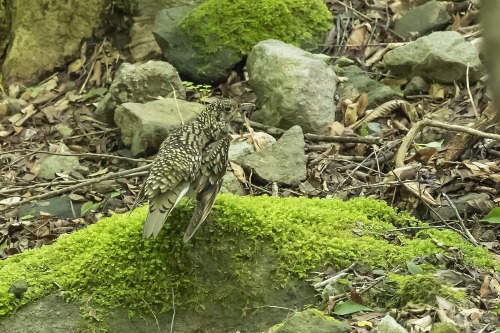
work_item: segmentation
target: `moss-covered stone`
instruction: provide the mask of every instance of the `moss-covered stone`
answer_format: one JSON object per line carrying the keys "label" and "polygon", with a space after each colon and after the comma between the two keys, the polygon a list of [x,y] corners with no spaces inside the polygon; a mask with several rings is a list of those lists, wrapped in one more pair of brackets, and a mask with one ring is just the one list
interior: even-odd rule
{"label": "moss-covered stone", "polygon": [[236,0],[209,0],[201,5],[191,12],[182,20],[181,25],[200,48],[210,53],[214,53],[222,46],[229,46],[245,54],[249,53],[252,47],[260,41],[268,39],[276,39],[309,49],[315,49],[322,41],[326,32],[332,25],[332,15],[321,0],[287,0],[283,1],[271,0],[258,0],[254,1]]}
{"label": "moss-covered stone", "polygon": [[305,311],[296,313],[282,324],[276,326],[276,328],[270,330],[274,333],[295,333],[299,332],[316,333],[334,333],[351,332],[350,326],[347,322],[342,323],[331,317],[328,317],[319,311],[314,309],[310,309]]}
{"label": "moss-covered stone", "polygon": [[[487,251],[462,242],[459,236],[448,230],[423,230],[416,238],[401,238],[402,244],[398,246],[381,237],[385,230],[418,222],[405,213],[397,213],[383,202],[362,198],[346,202],[330,199],[247,197],[220,195],[211,216],[191,243],[182,244],[182,235],[192,213],[192,206],[182,205],[176,208],[157,239],[142,239],[141,232],[146,213],[145,207],[128,214],[115,215],[68,236],[61,236],[55,244],[22,253],[0,263],[0,316],[55,290],[57,286],[79,298],[91,296],[102,308],[126,307],[132,311],[169,311],[174,293],[176,310],[203,311],[206,317],[216,314],[241,318],[242,309],[258,309],[268,304],[299,307],[313,302],[307,288],[312,289],[302,278],[309,276],[309,272],[318,267],[332,266],[338,269],[344,268],[356,261],[362,261],[373,268],[389,268],[403,265],[414,256],[442,252],[449,246],[460,248],[466,254],[469,261],[481,267],[489,267],[493,262]],[[20,279],[25,279],[30,287],[20,300],[8,292],[10,285]],[[274,319],[269,313],[266,323]],[[356,235],[351,231],[358,228]]]}

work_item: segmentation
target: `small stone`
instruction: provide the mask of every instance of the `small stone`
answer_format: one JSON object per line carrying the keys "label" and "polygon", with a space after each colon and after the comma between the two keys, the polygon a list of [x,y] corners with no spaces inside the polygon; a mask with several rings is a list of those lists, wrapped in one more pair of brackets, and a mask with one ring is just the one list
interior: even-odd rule
{"label": "small stone", "polygon": [[17,298],[21,298],[28,289],[29,286],[28,285],[26,281],[27,280],[22,279],[14,282],[10,287],[8,291],[10,293],[14,294]]}
{"label": "small stone", "polygon": [[299,126],[294,126],[282,135],[282,136],[276,143],[259,151],[234,161],[238,164],[242,165],[243,167],[252,169],[257,176],[266,181],[276,182],[292,186],[297,185],[307,177],[307,168],[306,166],[307,158],[304,151],[305,143],[302,128]]}
{"label": "small stone", "polygon": [[388,315],[386,315],[380,322],[378,326],[377,327],[377,332],[392,333],[408,333],[408,332],[404,327],[397,323],[395,319]]}
{"label": "small stone", "polygon": [[17,98],[18,94],[19,96],[20,89],[19,85],[15,84],[11,84],[8,89],[8,93],[9,97],[13,98]]}
{"label": "small stone", "polygon": [[379,136],[381,131],[380,126],[381,125],[377,122],[370,122],[366,124],[368,125],[367,126],[368,134],[372,135]]}
{"label": "small stone", "polygon": [[428,92],[429,90],[429,85],[423,78],[419,76],[414,76],[410,81],[405,87],[403,92],[405,97],[406,96],[424,94]]}
{"label": "small stone", "polygon": [[239,195],[242,196],[246,195],[246,193],[242,183],[240,181],[234,174],[233,172],[227,172],[223,178],[223,181],[220,193],[231,193],[235,195]]}
{"label": "small stone", "polygon": [[74,170],[78,168],[80,164],[77,157],[73,156],[65,156],[53,155],[44,160],[41,165],[38,177],[46,179],[53,179],[56,177],[56,173],[61,173],[70,174]]}
{"label": "small stone", "polygon": [[487,230],[481,235],[480,239],[485,242],[492,242],[496,240],[497,238],[497,237],[496,233],[492,230]]}
{"label": "small stone", "polygon": [[73,129],[72,129],[66,125],[60,123],[56,125],[56,129],[57,129],[62,138],[66,138],[70,137],[73,133]]}

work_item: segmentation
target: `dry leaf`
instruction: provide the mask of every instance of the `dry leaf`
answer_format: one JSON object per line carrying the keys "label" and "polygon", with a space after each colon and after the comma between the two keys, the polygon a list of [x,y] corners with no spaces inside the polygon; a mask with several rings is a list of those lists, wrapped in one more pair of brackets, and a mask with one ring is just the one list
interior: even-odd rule
{"label": "dry leaf", "polygon": [[244,171],[242,167],[241,166],[230,161],[229,163],[234,174],[243,184],[247,185],[247,180],[246,180]]}
{"label": "dry leaf", "polygon": [[90,177],[96,176],[104,174],[108,172],[108,168],[103,168],[105,169],[102,169],[92,174],[88,175]]}

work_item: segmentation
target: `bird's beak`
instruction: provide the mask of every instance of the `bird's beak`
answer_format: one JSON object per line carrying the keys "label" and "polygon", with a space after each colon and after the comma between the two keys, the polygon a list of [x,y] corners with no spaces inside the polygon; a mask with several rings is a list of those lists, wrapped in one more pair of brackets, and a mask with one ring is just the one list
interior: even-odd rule
{"label": "bird's beak", "polygon": [[240,103],[239,105],[239,109],[241,109],[247,107],[255,107],[255,104],[253,103]]}

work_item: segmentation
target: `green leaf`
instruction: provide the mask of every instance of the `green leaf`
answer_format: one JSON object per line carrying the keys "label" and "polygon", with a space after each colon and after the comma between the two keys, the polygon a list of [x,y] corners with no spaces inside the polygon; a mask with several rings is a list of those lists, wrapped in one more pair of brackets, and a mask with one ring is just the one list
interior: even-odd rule
{"label": "green leaf", "polygon": [[485,222],[496,223],[500,223],[500,207],[497,207],[492,210],[482,219],[479,221]]}
{"label": "green leaf", "polygon": [[90,201],[82,205],[81,211],[81,215],[83,215],[87,212],[90,211],[94,211],[98,209],[101,204],[102,203],[94,203]]}
{"label": "green leaf", "polygon": [[410,273],[413,275],[423,274],[423,269],[418,265],[412,262],[407,262],[407,267]]}
{"label": "green leaf", "polygon": [[427,147],[432,148],[441,148],[444,141],[445,140],[440,140],[442,141],[438,141],[430,142],[424,145]]}
{"label": "green leaf", "polygon": [[27,214],[29,215],[26,215],[20,218],[20,220],[27,220],[34,217],[35,216],[31,214]]}
{"label": "green leaf", "polygon": [[338,315],[345,315],[361,311],[373,311],[373,310],[360,304],[352,302],[346,302],[336,305],[333,312]]}

